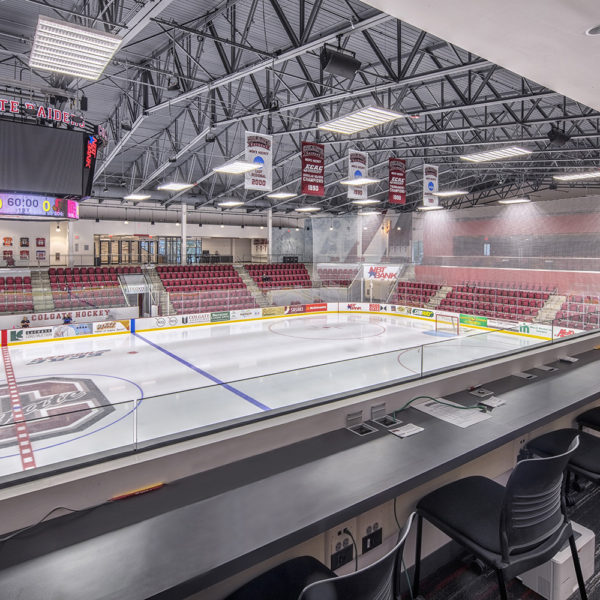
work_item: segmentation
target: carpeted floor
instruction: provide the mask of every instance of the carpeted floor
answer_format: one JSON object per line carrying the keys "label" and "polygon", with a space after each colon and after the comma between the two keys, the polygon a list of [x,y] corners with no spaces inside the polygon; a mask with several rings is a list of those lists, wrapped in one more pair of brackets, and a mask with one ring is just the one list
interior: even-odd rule
{"label": "carpeted floor", "polygon": [[[496,600],[499,596],[496,574],[492,571],[487,571],[482,575],[475,570],[459,561],[449,564],[421,583],[421,595],[427,600]],[[586,584],[587,591],[589,600],[600,600],[600,487],[592,486],[585,491],[577,495],[577,505],[570,510],[571,519],[589,529],[595,533],[595,571],[593,576]],[[508,583],[509,599],[514,600],[520,599],[535,600],[542,600],[542,597],[525,587],[517,578]],[[580,596],[578,592],[571,596],[570,600],[578,600]]]}

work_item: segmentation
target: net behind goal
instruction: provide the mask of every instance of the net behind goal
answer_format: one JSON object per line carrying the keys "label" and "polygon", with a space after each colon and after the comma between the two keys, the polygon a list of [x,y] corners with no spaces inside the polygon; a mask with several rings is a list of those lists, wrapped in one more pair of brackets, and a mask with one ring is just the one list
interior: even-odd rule
{"label": "net behind goal", "polygon": [[436,311],[435,318],[435,331],[438,332],[447,333],[455,335],[460,335],[460,327],[459,316],[454,314],[438,313]]}

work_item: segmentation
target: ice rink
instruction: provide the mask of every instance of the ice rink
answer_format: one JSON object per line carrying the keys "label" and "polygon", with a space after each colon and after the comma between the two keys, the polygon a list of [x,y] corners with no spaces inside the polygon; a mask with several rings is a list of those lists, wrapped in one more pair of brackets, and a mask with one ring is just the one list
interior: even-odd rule
{"label": "ice rink", "polygon": [[[432,331],[433,323],[389,315],[320,314],[90,338],[10,346],[0,382],[1,413],[0,420],[0,476],[23,470],[23,446],[17,436],[27,434],[33,456],[29,467],[41,467],[158,439],[267,411],[363,389],[534,345],[542,340],[499,332],[462,331],[460,336]],[[12,421],[15,402],[20,403],[27,431],[18,432]],[[12,364],[16,388],[8,375]]]}

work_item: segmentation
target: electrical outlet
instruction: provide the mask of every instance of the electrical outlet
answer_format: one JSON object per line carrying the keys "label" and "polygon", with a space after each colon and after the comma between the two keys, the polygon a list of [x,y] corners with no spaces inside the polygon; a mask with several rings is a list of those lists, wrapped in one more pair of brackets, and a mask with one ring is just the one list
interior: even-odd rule
{"label": "electrical outlet", "polygon": [[356,538],[358,547],[363,555],[383,543],[385,536],[389,536],[396,530],[396,526],[394,518],[393,501],[389,501],[384,504],[374,508],[360,515],[357,519],[357,525],[358,537]]}
{"label": "electrical outlet", "polygon": [[366,535],[362,539],[362,555],[383,543],[383,530],[380,526],[379,528]]}
{"label": "electrical outlet", "polygon": [[522,456],[524,451],[524,447],[530,438],[530,434],[525,434],[513,440],[513,456],[515,457],[515,461],[519,460]]}
{"label": "electrical outlet", "polygon": [[331,570],[335,570],[353,560],[357,551],[352,540],[352,536],[356,539],[356,522],[354,519],[341,524],[337,527],[327,532],[326,537],[326,556],[330,557]]}
{"label": "electrical outlet", "polygon": [[354,557],[354,546],[351,542],[348,546],[342,548],[338,551],[331,555],[331,564],[330,568],[334,571],[338,569],[344,565],[352,561]]}

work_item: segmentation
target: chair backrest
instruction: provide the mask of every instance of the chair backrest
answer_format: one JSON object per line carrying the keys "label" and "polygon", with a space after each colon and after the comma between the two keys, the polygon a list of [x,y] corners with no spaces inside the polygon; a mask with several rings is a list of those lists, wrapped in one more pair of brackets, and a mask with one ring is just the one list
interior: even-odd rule
{"label": "chair backrest", "polygon": [[563,493],[563,479],[568,462],[578,446],[580,440],[575,429],[572,436],[566,436],[563,440],[563,446],[560,453],[549,457],[538,457],[521,461],[516,466],[507,482],[500,526],[500,540],[504,560],[508,561],[509,557],[533,550],[559,533],[567,521]]}
{"label": "chair backrest", "polygon": [[415,513],[411,513],[394,548],[377,561],[366,567],[350,574],[319,581],[306,586],[297,600],[393,600],[397,595],[399,580],[398,574],[401,570],[401,561],[404,547]]}

